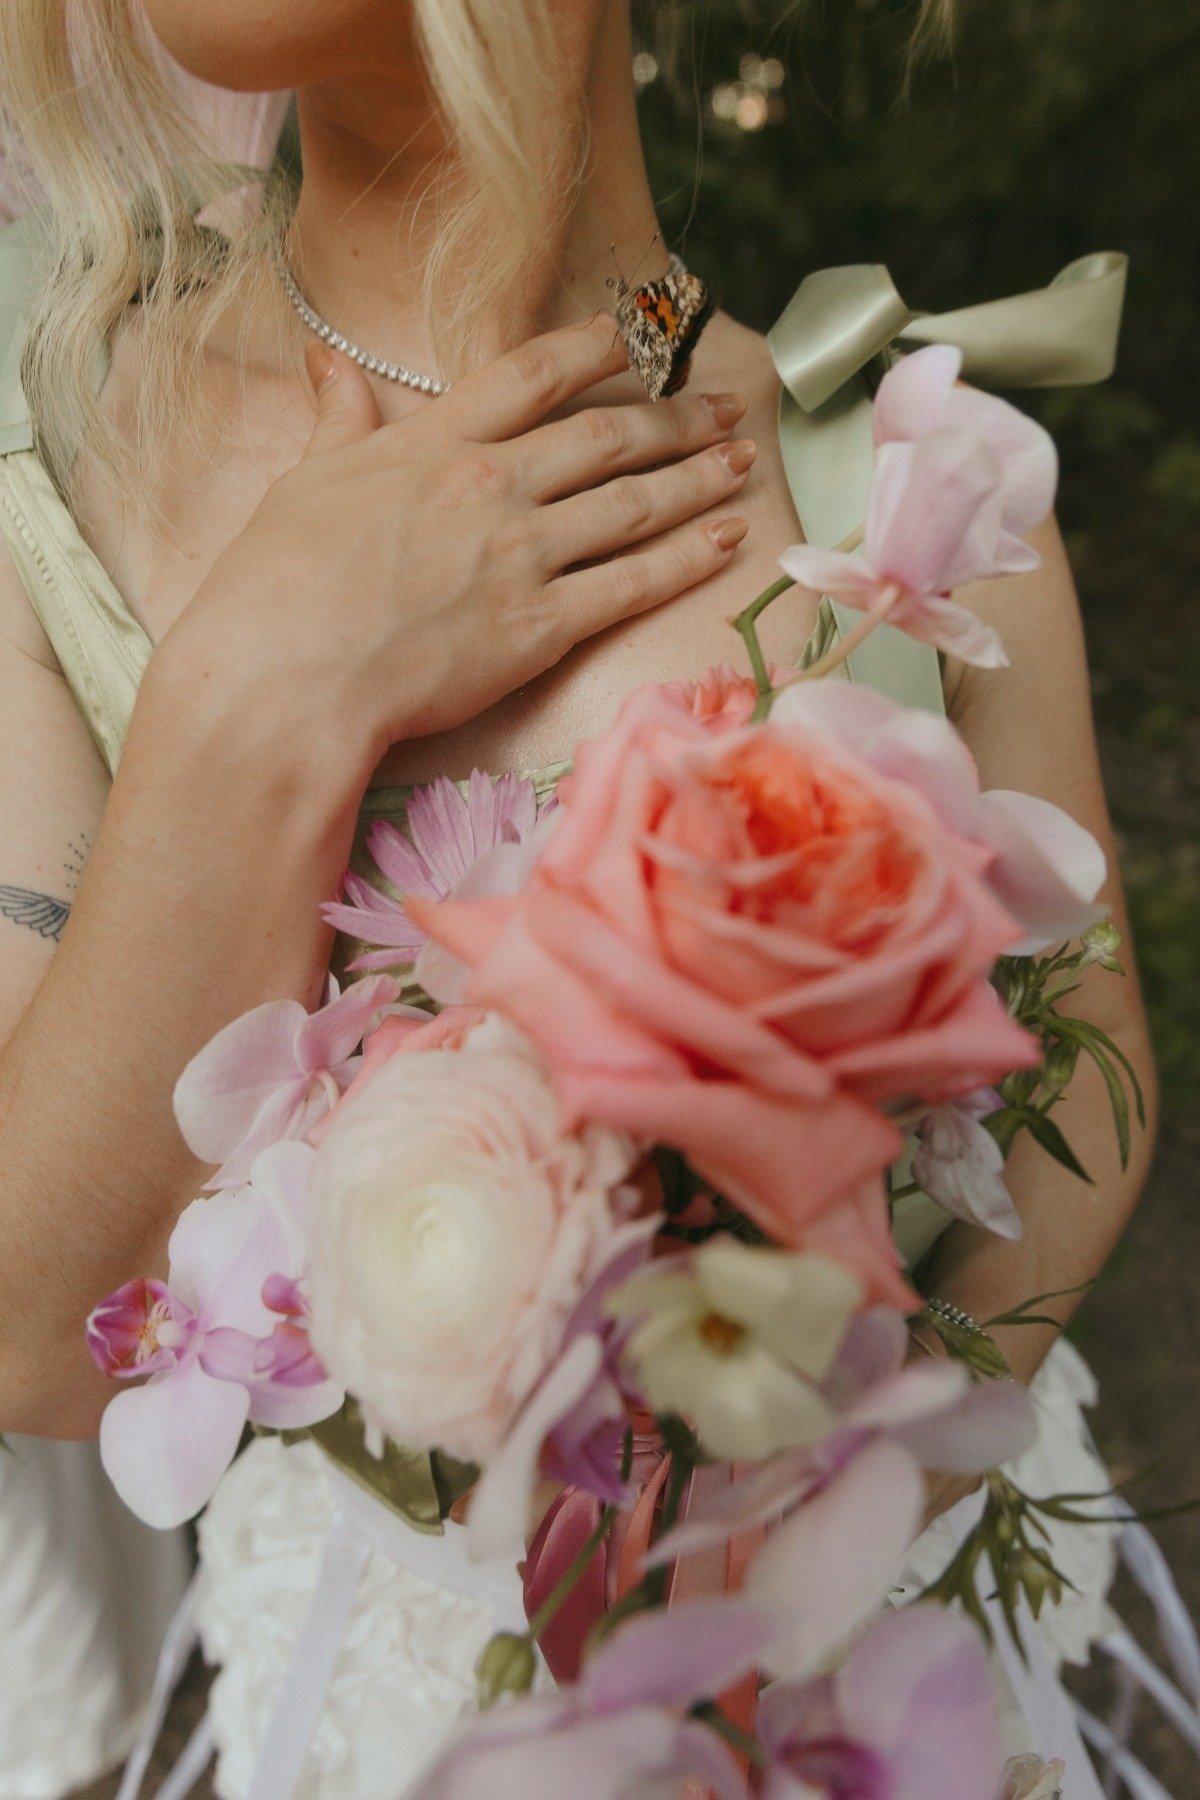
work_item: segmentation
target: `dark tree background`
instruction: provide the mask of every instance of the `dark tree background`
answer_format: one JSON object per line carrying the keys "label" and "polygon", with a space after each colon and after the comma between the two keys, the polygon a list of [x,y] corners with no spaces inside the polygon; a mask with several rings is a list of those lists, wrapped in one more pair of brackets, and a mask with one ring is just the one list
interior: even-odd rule
{"label": "dark tree background", "polygon": [[[655,193],[668,237],[746,323],[766,329],[809,269],[840,262],[886,262],[910,306],[938,311],[1044,284],[1067,262],[1094,249],[1123,249],[1132,260],[1119,370],[1104,387],[1015,397],[1055,431],[1064,460],[1060,512],[1084,602],[1099,734],[1163,1083],[1164,1115],[1156,1173],[1129,1235],[1082,1311],[1074,1334],[1100,1376],[1104,1396],[1092,1423],[1120,1480],[1162,1459],[1130,1496],[1145,1507],[1200,1496],[1200,1112],[1200,560],[1200,11],[1193,0],[960,0],[953,49],[907,67],[914,8],[887,0],[813,0],[799,8],[763,0],[648,1],[638,12],[643,114]],[[1200,1615],[1200,1520],[1192,1514],[1156,1526],[1194,1617]],[[1196,1763],[1149,1717],[1137,1745],[1179,1799],[1196,1791]],[[1088,1700],[1104,1705],[1106,1682],[1090,1676]],[[1134,1624],[1148,1623],[1122,1593]]]}

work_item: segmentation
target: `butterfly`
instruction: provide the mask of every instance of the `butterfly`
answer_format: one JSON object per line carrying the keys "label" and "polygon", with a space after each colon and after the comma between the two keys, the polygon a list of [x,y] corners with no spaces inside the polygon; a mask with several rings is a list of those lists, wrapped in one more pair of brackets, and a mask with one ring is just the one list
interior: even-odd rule
{"label": "butterfly", "polygon": [[613,280],[616,319],[634,371],[643,383],[651,401],[674,394],[685,385],[690,371],[690,360],[700,335],[716,307],[716,298],[710,286],[686,269],[679,257],[672,252],[667,275],[635,288],[618,276]]}

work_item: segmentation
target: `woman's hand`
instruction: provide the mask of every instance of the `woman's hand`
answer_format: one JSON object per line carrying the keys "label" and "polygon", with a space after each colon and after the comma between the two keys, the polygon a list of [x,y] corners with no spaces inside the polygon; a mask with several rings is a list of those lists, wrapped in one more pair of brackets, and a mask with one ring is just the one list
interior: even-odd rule
{"label": "woman's hand", "polygon": [[697,519],[742,489],[755,446],[726,442],[745,405],[732,395],[588,408],[546,423],[563,405],[628,365],[610,318],[603,314],[586,325],[557,330],[505,355],[426,407],[384,426],[367,379],[349,358],[310,344],[309,368],[319,395],[312,442],[299,462],[272,486],[245,529],[216,564],[162,647],[192,692],[198,670],[239,681],[259,696],[285,692],[293,718],[312,701],[334,730],[377,759],[392,742],[454,727],[551,666],[580,640],[669,599],[723,567],[747,527],[742,518]]}

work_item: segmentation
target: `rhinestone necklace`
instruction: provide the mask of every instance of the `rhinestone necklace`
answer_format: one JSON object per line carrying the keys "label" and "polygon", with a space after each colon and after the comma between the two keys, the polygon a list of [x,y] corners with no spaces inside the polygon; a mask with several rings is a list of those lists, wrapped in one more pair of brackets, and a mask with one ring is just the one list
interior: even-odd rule
{"label": "rhinestone necklace", "polygon": [[451,384],[364,350],[333,328],[307,301],[295,279],[281,241],[276,247],[276,265],[288,299],[304,325],[323,342],[350,357],[358,366],[391,382],[433,396],[439,396],[448,391]]}

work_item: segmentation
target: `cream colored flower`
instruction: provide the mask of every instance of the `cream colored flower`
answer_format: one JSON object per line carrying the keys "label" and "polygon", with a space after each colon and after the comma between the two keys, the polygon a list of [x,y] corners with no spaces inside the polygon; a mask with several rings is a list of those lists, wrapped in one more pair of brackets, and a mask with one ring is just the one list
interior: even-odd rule
{"label": "cream colored flower", "polygon": [[1061,1800],[1065,1770],[1063,1762],[1057,1759],[1052,1763],[1046,1763],[1031,1753],[1009,1759],[1004,1771],[1005,1783],[1000,1800]]}
{"label": "cream colored flower", "polygon": [[309,1278],[312,1338],[327,1367],[360,1403],[369,1428],[401,1442],[443,1449],[467,1461],[486,1462],[524,1400],[559,1353],[567,1315],[608,1257],[628,1214],[629,1192],[621,1187],[635,1154],[630,1140],[600,1126],[565,1132],[545,1065],[525,1036],[494,1014],[471,1029],[461,1046],[394,1055],[337,1111],[317,1150],[312,1173],[315,1220]]}
{"label": "cream colored flower", "polygon": [[639,1386],[656,1412],[677,1412],[691,1423],[706,1451],[715,1457],[751,1461],[817,1441],[836,1424],[835,1412],[818,1390],[864,1294],[860,1282],[839,1265],[819,1256],[746,1246],[729,1236],[710,1239],[684,1264],[636,1275],[609,1298],[612,1314],[637,1320],[627,1347]]}

